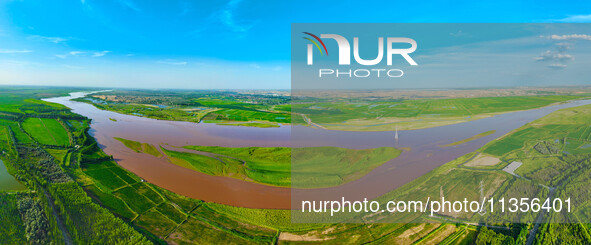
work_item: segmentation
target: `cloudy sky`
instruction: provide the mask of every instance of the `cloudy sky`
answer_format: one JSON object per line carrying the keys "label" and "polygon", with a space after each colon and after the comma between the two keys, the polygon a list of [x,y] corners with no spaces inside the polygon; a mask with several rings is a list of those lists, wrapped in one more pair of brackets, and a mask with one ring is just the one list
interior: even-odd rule
{"label": "cloudy sky", "polygon": [[[574,1],[569,4],[561,4],[555,1],[526,1],[518,3],[514,1],[457,1],[452,4],[438,1],[422,1],[411,4],[407,1],[365,1],[361,4],[355,1],[256,1],[252,0],[204,1],[171,0],[163,1],[115,0],[55,0],[50,2],[29,0],[0,0],[0,84],[55,85],[160,88],[239,89],[290,89],[290,23],[307,22],[380,22],[384,23],[483,22],[591,22],[591,4],[586,1]],[[509,71],[513,84],[522,85],[518,76],[530,76],[533,70],[543,69],[558,71],[543,76],[578,74],[574,69],[583,65],[586,55],[583,51],[591,33],[574,29],[543,33],[550,36],[516,35],[501,39],[487,40],[469,39],[461,44],[462,50],[472,49],[470,53],[457,54],[457,58],[477,54],[487,47],[483,43],[490,42],[515,45],[537,39],[538,46],[520,52],[520,57],[526,58],[530,67],[517,71]],[[422,54],[423,67],[436,66],[438,57],[458,49],[458,43],[451,43]],[[423,82],[414,87],[439,87],[444,85],[443,81]],[[490,60],[505,59],[499,56],[490,56]],[[469,80],[455,85],[468,86]],[[574,77],[570,81],[582,82]],[[466,35],[460,32],[454,35]]]}

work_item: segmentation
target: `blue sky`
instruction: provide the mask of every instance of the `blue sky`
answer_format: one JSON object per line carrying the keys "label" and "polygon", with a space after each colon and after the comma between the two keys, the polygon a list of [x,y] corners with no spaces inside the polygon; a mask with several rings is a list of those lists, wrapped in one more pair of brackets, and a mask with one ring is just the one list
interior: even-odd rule
{"label": "blue sky", "polygon": [[290,23],[339,22],[415,22],[422,23],[445,22],[591,22],[591,4],[587,1],[569,1],[568,5],[553,1],[447,1],[365,1],[361,3],[354,1],[266,1],[242,0],[220,1],[189,1],[171,0],[163,1],[115,0],[56,0],[52,1],[14,0],[0,0],[0,84],[52,85],[163,88],[242,89],[290,89]]}

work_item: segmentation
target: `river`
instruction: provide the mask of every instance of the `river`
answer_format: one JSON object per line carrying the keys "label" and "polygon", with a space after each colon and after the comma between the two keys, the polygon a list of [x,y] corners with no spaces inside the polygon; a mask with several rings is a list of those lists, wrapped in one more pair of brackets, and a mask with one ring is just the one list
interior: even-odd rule
{"label": "river", "polygon": [[[292,200],[296,205],[301,200],[340,200],[342,196],[349,200],[358,200],[375,198],[399,187],[458,157],[478,149],[488,142],[545,115],[560,109],[588,104],[591,104],[591,100],[581,100],[530,110],[507,113],[483,119],[457,124],[417,130],[399,131],[399,141],[394,140],[394,132],[362,132],[338,131],[286,125],[276,128],[259,128],[159,120],[127,115],[101,110],[89,104],[70,100],[86,96],[82,91],[63,97],[50,98],[43,100],[64,105],[71,108],[73,112],[92,119],[90,134],[95,138],[103,150],[109,155],[113,155],[118,164],[151,183],[180,194],[197,199],[240,207],[286,209],[292,208]],[[317,189],[292,189],[247,182],[228,177],[211,176],[190,170],[170,163],[164,159],[136,152],[127,148],[112,137],[119,137],[155,145],[166,144],[175,146],[196,145],[235,147],[259,146],[266,147],[276,146],[293,147],[332,146],[354,149],[362,149],[388,146],[412,149],[403,152],[400,156],[378,167],[360,179],[336,187]],[[489,130],[497,130],[493,134],[455,146],[441,147],[443,145],[459,141]]]}

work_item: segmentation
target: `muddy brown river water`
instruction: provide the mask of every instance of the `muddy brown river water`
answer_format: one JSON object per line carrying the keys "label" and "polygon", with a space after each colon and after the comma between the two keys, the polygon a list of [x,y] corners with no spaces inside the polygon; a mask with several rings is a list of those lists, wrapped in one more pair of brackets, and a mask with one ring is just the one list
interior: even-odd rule
{"label": "muddy brown river water", "polygon": [[[591,100],[582,100],[525,111],[507,113],[488,118],[457,124],[418,130],[400,131],[398,143],[394,139],[394,132],[358,132],[325,130],[299,126],[283,126],[276,128],[260,128],[158,120],[101,110],[89,104],[70,100],[86,96],[82,91],[63,97],[50,98],[43,100],[66,105],[74,112],[92,119],[90,134],[95,138],[106,154],[113,155],[118,164],[149,182],[174,192],[197,199],[240,207],[284,209],[297,208],[301,200],[340,200],[342,196],[349,200],[359,200],[376,198],[401,186],[456,158],[480,148],[486,143],[507,133],[525,124],[559,109],[590,104]],[[228,177],[210,176],[169,163],[166,159],[158,158],[148,154],[136,153],[112,137],[119,137],[155,145],[166,144],[174,146],[197,145],[235,147],[245,147],[252,146],[271,147],[276,146],[295,147],[333,146],[354,149],[363,149],[387,146],[398,147],[410,147],[411,151],[405,151],[398,157],[378,167],[362,178],[337,187],[314,189],[294,189],[271,186],[244,181]],[[490,130],[497,130],[493,134],[452,147],[440,147]]]}

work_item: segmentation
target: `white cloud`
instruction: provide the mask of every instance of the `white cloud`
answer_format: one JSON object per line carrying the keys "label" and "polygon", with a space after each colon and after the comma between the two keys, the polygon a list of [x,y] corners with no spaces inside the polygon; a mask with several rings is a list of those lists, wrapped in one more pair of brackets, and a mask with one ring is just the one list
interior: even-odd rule
{"label": "white cloud", "polygon": [[30,50],[21,50],[5,49],[0,49],[0,54],[9,54],[26,53],[30,53],[34,51]]}
{"label": "white cloud", "polygon": [[59,43],[65,42],[69,40],[69,38],[59,37],[49,37],[37,35],[33,35],[33,36],[28,37],[33,40],[37,40],[50,42],[58,44]]}
{"label": "white cloud", "polygon": [[573,15],[560,19],[555,20],[555,21],[562,22],[571,22],[580,23],[591,22],[591,14],[587,15]]}
{"label": "white cloud", "polygon": [[93,57],[100,57],[104,56],[112,51],[101,51],[99,52],[94,52],[92,56]]}
{"label": "white cloud", "polygon": [[64,59],[70,56],[83,56],[100,57],[104,56],[112,51],[103,50],[105,51],[71,51],[65,54],[60,54],[54,55],[59,58]]}
{"label": "white cloud", "polygon": [[68,53],[71,54],[69,55],[76,56],[81,55],[87,52],[81,51],[72,51]]}
{"label": "white cloud", "polygon": [[535,58],[535,60],[540,61],[546,61],[550,60],[555,61],[559,61],[574,60],[574,58],[572,55],[563,53],[558,53],[547,50],[538,57]]}
{"label": "white cloud", "polygon": [[64,59],[70,56],[80,56],[88,52],[82,51],[71,51],[71,52],[64,54],[60,54],[54,55],[59,58]]}
{"label": "white cloud", "polygon": [[583,40],[590,40],[591,42],[591,35],[583,34],[572,34],[568,35],[553,35],[546,37],[555,40],[574,40],[578,39]]}
{"label": "white cloud", "polygon": [[569,50],[573,48],[573,45],[571,43],[567,43],[561,42],[563,43],[556,43],[555,45],[558,51],[561,52],[566,52],[564,51]]}
{"label": "white cloud", "polygon": [[567,67],[567,65],[565,64],[556,63],[548,65],[549,68],[558,69],[563,69]]}

